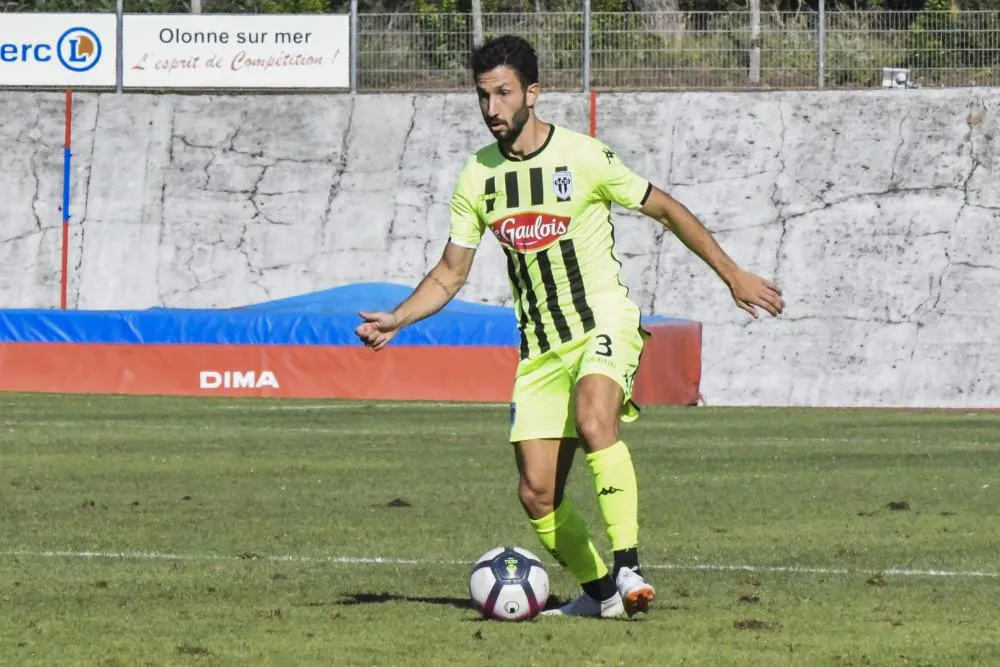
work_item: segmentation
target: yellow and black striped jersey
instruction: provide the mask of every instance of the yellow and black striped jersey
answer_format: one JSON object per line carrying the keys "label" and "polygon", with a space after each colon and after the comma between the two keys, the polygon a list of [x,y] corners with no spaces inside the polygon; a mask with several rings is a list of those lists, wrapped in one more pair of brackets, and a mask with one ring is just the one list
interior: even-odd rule
{"label": "yellow and black striped jersey", "polygon": [[542,148],[522,159],[509,159],[496,142],[483,148],[466,160],[451,198],[451,242],[464,247],[477,248],[487,228],[495,235],[506,254],[508,272],[521,332],[521,358],[534,356],[600,327],[638,320],[638,307],[629,299],[627,289],[620,281],[621,264],[616,255],[611,214],[611,202],[633,210],[641,207],[651,191],[651,184],[631,171],[607,145],[591,137],[553,125]]}

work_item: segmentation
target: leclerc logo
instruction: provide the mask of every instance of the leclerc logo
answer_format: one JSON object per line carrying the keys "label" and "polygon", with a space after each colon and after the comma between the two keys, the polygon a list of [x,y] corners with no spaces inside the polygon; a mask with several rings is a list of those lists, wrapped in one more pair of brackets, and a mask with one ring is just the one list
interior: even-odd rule
{"label": "leclerc logo", "polygon": [[67,69],[77,72],[84,72],[90,70],[99,62],[102,52],[102,44],[96,33],[89,29],[81,27],[74,27],[64,32],[60,37],[57,43],[57,54],[60,62]]}

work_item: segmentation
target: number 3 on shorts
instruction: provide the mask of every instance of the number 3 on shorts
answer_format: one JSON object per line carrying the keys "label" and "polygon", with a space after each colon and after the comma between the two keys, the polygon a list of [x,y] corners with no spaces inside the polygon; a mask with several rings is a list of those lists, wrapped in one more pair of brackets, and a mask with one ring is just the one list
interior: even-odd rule
{"label": "number 3 on shorts", "polygon": [[610,336],[606,334],[600,334],[596,336],[596,340],[600,343],[600,347],[596,350],[595,354],[606,357],[612,357],[612,352],[611,345],[612,341]]}

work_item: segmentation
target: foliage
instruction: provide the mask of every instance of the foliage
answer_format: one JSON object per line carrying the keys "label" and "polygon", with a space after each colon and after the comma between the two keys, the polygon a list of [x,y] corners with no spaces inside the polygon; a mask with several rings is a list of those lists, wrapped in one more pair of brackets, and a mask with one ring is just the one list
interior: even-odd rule
{"label": "foliage", "polygon": [[1000,29],[1000,20],[995,12],[962,13],[948,0],[927,0],[925,8],[908,28],[906,65],[921,70],[964,69],[994,68],[1000,64],[1000,52],[995,43],[997,33]]}

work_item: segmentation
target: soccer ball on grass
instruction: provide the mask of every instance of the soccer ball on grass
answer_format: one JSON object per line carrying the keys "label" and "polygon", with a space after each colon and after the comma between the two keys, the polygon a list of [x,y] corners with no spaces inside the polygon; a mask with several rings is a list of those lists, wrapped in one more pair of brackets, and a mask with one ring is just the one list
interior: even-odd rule
{"label": "soccer ball on grass", "polygon": [[473,566],[470,576],[470,595],[474,604],[484,617],[508,621],[521,621],[533,619],[544,608],[549,596],[549,582],[548,573],[538,558],[531,552],[523,548],[506,546],[493,548],[481,556]]}

